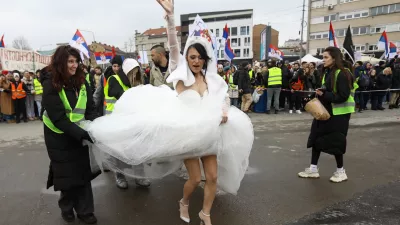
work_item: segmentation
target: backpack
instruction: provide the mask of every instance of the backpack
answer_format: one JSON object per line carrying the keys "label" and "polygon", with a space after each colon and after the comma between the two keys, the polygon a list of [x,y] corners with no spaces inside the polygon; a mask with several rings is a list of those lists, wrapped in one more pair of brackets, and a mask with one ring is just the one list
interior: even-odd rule
{"label": "backpack", "polygon": [[370,85],[370,80],[369,76],[364,72],[366,71],[363,71],[359,78],[359,81],[358,82],[360,87],[369,87]]}
{"label": "backpack", "polygon": [[239,79],[239,74],[237,70],[233,75],[233,83],[234,85],[238,85]]}

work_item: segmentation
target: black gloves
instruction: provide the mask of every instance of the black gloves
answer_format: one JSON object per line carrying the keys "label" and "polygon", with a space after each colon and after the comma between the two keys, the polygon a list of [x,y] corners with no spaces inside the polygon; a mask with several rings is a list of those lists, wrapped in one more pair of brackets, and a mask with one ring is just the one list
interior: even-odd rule
{"label": "black gloves", "polygon": [[94,143],[89,134],[86,130],[82,138],[82,140],[86,140],[92,143]]}

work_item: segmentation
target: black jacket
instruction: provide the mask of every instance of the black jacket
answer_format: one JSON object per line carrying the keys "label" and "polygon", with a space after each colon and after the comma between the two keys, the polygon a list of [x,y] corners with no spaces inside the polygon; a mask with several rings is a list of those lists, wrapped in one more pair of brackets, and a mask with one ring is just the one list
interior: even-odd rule
{"label": "black jacket", "polygon": [[305,78],[304,71],[304,70],[300,68],[301,69],[299,69],[295,71],[294,70],[293,76],[290,80],[290,86],[289,84],[290,89],[292,89],[292,85],[297,82],[300,77],[301,82],[302,81],[305,82],[306,76]]}
{"label": "black jacket", "polygon": [[316,86],[317,82],[316,79],[314,75],[315,74],[312,74],[308,76],[304,76],[304,90],[315,90],[317,85]]}
{"label": "black jacket", "polygon": [[351,114],[337,115],[333,116],[332,103],[344,103],[349,98],[351,91],[348,80],[344,72],[340,72],[337,78],[336,85],[336,92],[333,91],[331,77],[334,74],[327,70],[325,81],[325,87],[324,94],[319,99],[332,117],[326,121],[319,121],[314,119],[307,145],[308,148],[315,148],[316,151],[322,151],[327,153],[337,155],[346,153],[346,140]]}
{"label": "black jacket", "polygon": [[382,71],[378,76],[377,74],[376,83],[376,90],[385,90],[391,88],[392,84],[392,75],[384,75]]}
{"label": "black jacket", "polygon": [[[124,91],[123,89],[117,80],[112,76],[108,79],[109,90],[108,88],[108,93],[109,97],[115,97],[117,100],[123,95]],[[124,74],[122,70],[121,69],[118,75],[124,85],[130,88],[131,86],[127,76]]]}
{"label": "black jacket", "polygon": [[290,81],[293,75],[289,69],[284,65],[283,64],[281,68],[282,72],[282,88],[285,89],[289,89],[290,85]]}
{"label": "black jacket", "polygon": [[252,93],[252,89],[251,84],[250,77],[246,69],[241,69],[237,71],[239,76],[238,86],[239,90],[243,90],[243,94],[250,94]]}
{"label": "black jacket", "polygon": [[[392,87],[390,88],[395,89],[400,89],[400,68],[395,68],[391,71],[393,71],[392,80]],[[399,63],[400,65],[400,62]]]}
{"label": "black jacket", "polygon": [[[65,108],[56,89],[52,86],[51,72],[42,77],[43,83],[43,98],[42,103],[50,119],[57,128],[64,132],[63,134],[58,134],[52,131],[44,124],[44,138],[50,160],[49,174],[47,184],[47,188],[54,186],[54,191],[63,190],[68,190],[72,188],[86,184],[96,177],[99,174],[92,174],[90,164],[88,147],[82,145],[83,138],[87,136],[87,132],[80,127],[73,123],[66,117]],[[92,95],[88,93],[85,115],[85,120],[93,120],[98,116],[93,107],[93,100]],[[74,88],[65,86],[64,90],[71,108],[75,108],[78,100]],[[91,93],[91,88],[85,80],[87,92]]]}

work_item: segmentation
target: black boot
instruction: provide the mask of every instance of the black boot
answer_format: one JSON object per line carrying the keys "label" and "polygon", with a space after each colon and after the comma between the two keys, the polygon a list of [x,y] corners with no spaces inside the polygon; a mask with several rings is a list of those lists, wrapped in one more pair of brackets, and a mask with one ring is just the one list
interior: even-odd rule
{"label": "black boot", "polygon": [[279,110],[275,110],[275,114],[278,114],[279,112]]}
{"label": "black boot", "polygon": [[267,109],[266,114],[270,114],[270,110],[268,110]]}
{"label": "black boot", "polygon": [[74,222],[75,218],[75,216],[73,212],[74,211],[70,211],[68,212],[62,212],[62,217],[66,222],[71,223],[69,222]]}
{"label": "black boot", "polygon": [[389,109],[393,109],[395,107],[393,105],[389,105]]}
{"label": "black boot", "polygon": [[97,219],[94,215],[93,213],[89,213],[91,214],[83,215],[77,215],[77,216],[80,220],[86,224],[93,224],[97,223]]}

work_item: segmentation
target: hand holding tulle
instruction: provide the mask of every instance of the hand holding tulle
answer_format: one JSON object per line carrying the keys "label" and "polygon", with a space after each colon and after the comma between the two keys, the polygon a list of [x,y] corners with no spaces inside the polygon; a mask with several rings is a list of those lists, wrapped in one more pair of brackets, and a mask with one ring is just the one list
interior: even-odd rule
{"label": "hand holding tulle", "polygon": [[174,11],[174,0],[157,0],[158,3],[162,6],[165,11],[167,15],[173,15]]}

